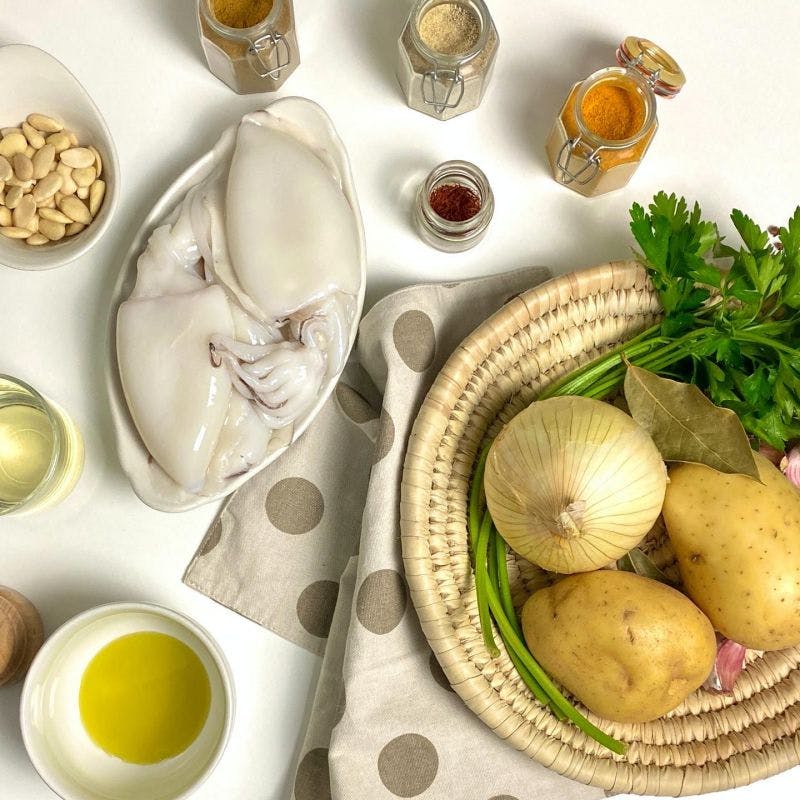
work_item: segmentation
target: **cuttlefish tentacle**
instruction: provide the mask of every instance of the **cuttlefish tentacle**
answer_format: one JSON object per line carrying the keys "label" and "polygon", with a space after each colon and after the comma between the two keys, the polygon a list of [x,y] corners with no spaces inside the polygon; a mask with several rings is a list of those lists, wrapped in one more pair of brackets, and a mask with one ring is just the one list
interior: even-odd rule
{"label": "cuttlefish tentacle", "polygon": [[299,342],[287,341],[256,346],[240,342],[227,336],[212,336],[209,345],[211,363],[216,367],[224,366],[230,377],[232,385],[241,395],[257,404],[259,413],[271,428],[279,428],[290,424],[313,403],[318,394],[326,373],[324,354],[317,349],[307,347]]}
{"label": "cuttlefish tentacle", "polygon": [[338,374],[348,356],[350,341],[350,322],[354,312],[354,302],[352,297],[341,292],[334,292],[319,302],[298,311],[289,318],[289,326],[293,337],[309,347],[322,350],[326,355],[328,377]]}

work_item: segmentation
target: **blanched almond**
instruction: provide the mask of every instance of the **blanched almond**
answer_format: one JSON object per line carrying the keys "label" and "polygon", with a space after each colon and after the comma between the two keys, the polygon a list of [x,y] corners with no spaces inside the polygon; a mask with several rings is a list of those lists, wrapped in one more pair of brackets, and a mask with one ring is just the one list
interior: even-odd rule
{"label": "blanched almond", "polygon": [[93,217],[96,216],[102,204],[106,188],[106,183],[102,180],[96,180],[90,188],[89,197],[89,210]]}
{"label": "blanched almond", "polygon": [[31,234],[31,232],[25,228],[20,228],[13,226],[5,227],[0,228],[0,233],[8,238],[21,239],[28,238]]}
{"label": "blanched almond", "polygon": [[13,132],[4,137],[0,141],[0,155],[10,158],[19,153],[24,153],[28,145],[27,141],[22,133]]}
{"label": "blanched almond", "polygon": [[32,157],[33,171],[33,177],[38,180],[44,178],[52,170],[55,163],[55,147],[51,144],[46,144]]}
{"label": "blanched almond", "polygon": [[78,187],[90,187],[97,177],[95,167],[91,166],[84,168],[77,168],[72,171],[72,177]]}
{"label": "blanched almond", "polygon": [[64,131],[67,135],[70,141],[72,146],[74,147],[78,146],[79,142],[77,135],[73,131],[65,129]]}
{"label": "blanched almond", "polygon": [[97,175],[97,179],[101,177],[103,170],[103,164],[102,159],[99,152],[92,144],[87,147],[91,150],[95,157],[95,164]]}
{"label": "blanched almond", "polygon": [[88,208],[81,200],[76,197],[70,196],[65,196],[58,205],[59,210],[60,210],[74,221],[89,224],[92,220],[92,216]]}
{"label": "blanched almond", "polygon": [[38,233],[40,219],[38,214],[34,214],[28,222],[24,227],[32,233]]}
{"label": "blanched almond", "polygon": [[22,129],[19,127],[4,127],[0,129],[0,136],[5,137],[13,133],[23,134],[24,136]]}
{"label": "blanched almond", "polygon": [[37,203],[38,209],[47,208],[51,209],[56,207],[55,196],[51,196],[45,200]]}
{"label": "blanched almond", "polygon": [[33,246],[37,246],[45,244],[49,241],[47,237],[40,233],[35,233],[26,238],[26,243]]}
{"label": "blanched almond", "polygon": [[78,222],[74,222],[67,226],[65,232],[67,237],[73,236],[79,233],[85,229],[86,225]]}
{"label": "blanched almond", "polygon": [[12,163],[15,175],[19,181],[30,181],[33,177],[33,164],[31,159],[23,153],[18,153],[13,156]]}
{"label": "blanched almond", "polygon": [[55,208],[40,207],[38,213],[41,218],[67,225],[71,224],[74,221],[62,212]]}
{"label": "blanched almond", "polygon": [[68,136],[62,132],[50,134],[46,139],[46,143],[53,145],[56,153],[60,153],[70,147],[71,143]]}
{"label": "blanched almond", "polygon": [[22,188],[24,194],[31,189],[33,185],[33,181],[34,180],[30,179],[26,181],[21,180],[14,175],[6,182],[8,186],[17,187]]}
{"label": "blanched almond", "polygon": [[7,207],[0,205],[0,226],[4,227],[11,226],[12,222],[12,212]]}
{"label": "blanched almond", "polygon": [[73,147],[60,153],[60,161],[72,168],[86,168],[92,166],[95,160],[94,155],[88,148],[82,147]]}
{"label": "blanched almond", "polygon": [[22,131],[30,145],[37,150],[44,146],[45,142],[45,139],[39,131],[32,126],[26,121],[22,123]]}
{"label": "blanched almond", "polygon": [[36,183],[32,191],[32,196],[35,202],[39,203],[56,194],[62,188],[64,178],[59,174],[54,172],[47,175]]}
{"label": "blanched almond", "polygon": [[27,227],[29,223],[36,213],[36,203],[31,195],[26,195],[20,201],[13,211],[12,218],[14,226],[22,228]]}
{"label": "blanched almond", "polygon": [[77,197],[82,200],[87,200],[89,196],[89,187],[78,187],[76,193]]}
{"label": "blanched almond", "polygon": [[19,203],[24,195],[22,188],[18,186],[12,186],[6,190],[5,203],[6,207],[13,210]]}
{"label": "blanched almond", "polygon": [[4,156],[0,156],[0,180],[5,181],[12,177],[13,173],[13,169],[9,160]]}
{"label": "blanched almond", "polygon": [[69,176],[64,179],[64,181],[60,190],[64,195],[74,195],[78,188],[71,176]]}
{"label": "blanched almond", "polygon": [[63,238],[66,230],[63,224],[44,219],[41,219],[39,223],[39,232],[46,236],[51,241],[57,241]]}
{"label": "blanched almond", "polygon": [[40,131],[51,133],[62,131],[64,127],[63,123],[47,115],[39,113],[32,113],[27,116],[26,120],[28,124]]}

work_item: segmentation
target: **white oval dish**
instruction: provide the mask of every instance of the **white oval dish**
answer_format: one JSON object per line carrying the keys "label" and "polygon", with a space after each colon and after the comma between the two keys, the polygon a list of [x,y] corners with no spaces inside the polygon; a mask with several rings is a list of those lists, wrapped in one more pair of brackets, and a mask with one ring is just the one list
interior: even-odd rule
{"label": "white oval dish", "polygon": [[40,49],[29,45],[14,44],[0,47],[0,74],[3,79],[3,90],[0,101],[0,127],[19,126],[29,113],[38,112],[58,117],[78,136],[80,143],[95,146],[103,159],[103,179],[106,183],[105,199],[96,218],[81,234],[60,241],[35,247],[0,235],[0,263],[16,269],[29,270],[47,270],[65,265],[86,253],[106,231],[116,208],[119,190],[119,163],[115,146],[104,118],[82,85],[61,62]]}
{"label": "white oval dish", "polygon": [[[332,392],[341,375],[335,375],[324,383],[319,396],[313,407],[291,426],[274,431],[269,443],[267,455],[259,464],[244,474],[231,479],[223,491],[209,495],[192,494],[179,486],[156,465],[143,443],[130,414],[120,379],[116,343],[117,313],[120,305],[130,294],[136,281],[138,256],[142,253],[153,230],[165,221],[192,187],[202,182],[222,163],[230,159],[235,145],[237,122],[225,130],[214,148],[196,161],[176,179],[157,202],[136,234],[123,262],[112,296],[107,343],[108,352],[107,389],[109,396],[119,458],[137,496],[150,507],[166,512],[179,512],[217,501],[231,493],[281,455],[307,429]],[[353,211],[359,232],[361,272],[355,312],[350,332],[349,347],[355,342],[365,294],[366,274],[366,257],[363,225],[349,163],[342,143],[329,118],[316,104],[303,98],[288,97],[271,103],[267,108],[270,114],[280,116],[284,111],[296,125],[300,119],[306,123],[309,140],[313,141],[324,132],[326,140],[337,144],[338,152],[325,151],[325,157],[335,160],[342,179],[342,189]]]}
{"label": "white oval dish", "polygon": [[[20,719],[24,744],[34,766],[47,785],[63,800],[178,800],[185,797],[209,776],[225,749],[233,720],[235,701],[230,669],[218,645],[201,626],[179,613],[149,603],[113,603],[86,611],[64,624],[47,641],[34,660],[23,687]],[[193,649],[205,667],[211,686],[211,704],[206,722],[197,739],[180,755],[152,765],[129,764],[104,752],[91,741],[80,720],[78,697],[82,676],[89,662],[100,649],[119,636],[141,631],[156,631],[175,637]]]}

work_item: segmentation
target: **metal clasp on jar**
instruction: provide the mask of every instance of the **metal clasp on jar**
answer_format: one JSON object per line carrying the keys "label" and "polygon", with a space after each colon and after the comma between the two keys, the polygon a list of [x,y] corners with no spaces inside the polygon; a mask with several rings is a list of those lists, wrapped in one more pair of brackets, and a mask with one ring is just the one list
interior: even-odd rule
{"label": "metal clasp on jar", "polygon": [[[441,114],[447,109],[456,108],[460,103],[464,94],[464,81],[458,66],[454,69],[441,69],[435,68],[425,73],[422,80],[422,97],[425,104],[433,106],[435,113]],[[436,99],[436,86],[441,86],[446,93],[442,102]],[[451,98],[457,88],[459,93],[455,100],[451,102]]]}
{"label": "metal clasp on jar", "polygon": [[[251,42],[248,48],[247,55],[249,63],[259,77],[264,78],[279,79],[281,70],[289,65],[291,61],[291,51],[288,43],[284,36],[276,32],[270,32]],[[274,55],[274,64],[271,63]]]}
{"label": "metal clasp on jar", "polygon": [[[598,174],[600,167],[600,159],[599,152],[602,148],[598,147],[589,151],[587,155],[580,155],[576,153],[579,147],[586,149],[586,145],[582,142],[581,137],[577,136],[566,140],[558,152],[557,165],[560,171],[559,181],[565,185],[574,182],[583,185],[590,183]],[[586,163],[575,172],[571,170],[571,161],[574,156],[584,159]]]}

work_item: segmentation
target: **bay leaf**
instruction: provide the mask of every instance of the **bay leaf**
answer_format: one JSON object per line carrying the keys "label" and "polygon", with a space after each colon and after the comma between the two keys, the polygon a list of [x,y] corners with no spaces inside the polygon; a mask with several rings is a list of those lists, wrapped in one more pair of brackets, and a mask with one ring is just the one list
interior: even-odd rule
{"label": "bay leaf", "polygon": [[740,421],[733,411],[716,406],[694,385],[663,378],[647,370],[629,364],[624,381],[624,391],[631,415],[652,437],[665,461],[671,461],[703,464],[723,473],[744,475],[760,480],[748,438]]}
{"label": "bay leaf", "polygon": [[617,569],[627,571],[673,586],[673,583],[640,548],[634,548],[617,561]]}

